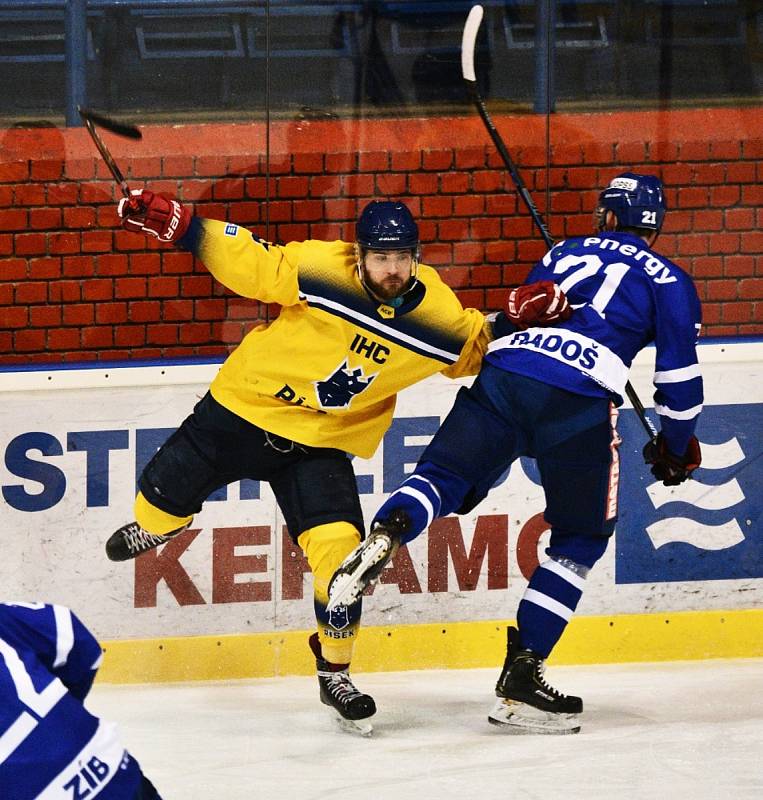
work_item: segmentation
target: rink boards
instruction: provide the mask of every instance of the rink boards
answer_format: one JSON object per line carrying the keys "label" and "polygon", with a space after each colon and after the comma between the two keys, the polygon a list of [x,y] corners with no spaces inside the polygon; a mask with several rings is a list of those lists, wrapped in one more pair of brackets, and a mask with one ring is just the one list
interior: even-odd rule
{"label": "rink boards", "polygon": [[[47,600],[71,606],[106,644],[106,680],[160,680],[300,673],[311,668],[305,638],[313,622],[310,574],[300,551],[292,544],[268,486],[247,480],[212,495],[183,538],[134,562],[112,564],[102,549],[112,530],[131,519],[136,477],[151,454],[190,411],[216,373],[217,362],[2,371],[0,385],[4,412],[0,418],[0,475],[4,600]],[[763,342],[725,341],[700,346],[707,402],[698,429],[704,460],[693,481],[669,489],[654,483],[640,458],[646,434],[628,406],[620,409],[621,468],[619,521],[613,543],[591,574],[577,613],[554,658],[569,663],[763,655],[763,534],[760,515],[763,492]],[[548,533],[543,519],[543,497],[534,463],[522,458],[501,478],[487,499],[470,515],[441,520],[398,555],[365,605],[363,634],[358,647],[356,670],[492,666],[502,658],[506,621],[512,619],[529,575],[541,557]],[[394,421],[373,459],[354,461],[366,519],[410,470],[452,403],[458,384],[438,376],[400,394]],[[634,366],[630,379],[644,403],[651,406],[653,351],[647,350]]]}

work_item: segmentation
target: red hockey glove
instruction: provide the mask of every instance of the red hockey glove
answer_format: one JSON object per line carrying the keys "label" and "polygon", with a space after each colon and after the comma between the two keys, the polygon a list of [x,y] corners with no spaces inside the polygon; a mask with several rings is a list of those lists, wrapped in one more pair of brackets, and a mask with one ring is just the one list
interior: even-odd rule
{"label": "red hockey glove", "polygon": [[168,196],[155,193],[149,190],[131,190],[131,198],[122,198],[119,202],[117,210],[125,229],[154,236],[164,242],[174,242],[181,238],[187,230],[192,216],[192,212],[178,201]]}
{"label": "red hockey glove", "polygon": [[655,441],[648,442],[643,450],[643,456],[646,463],[652,465],[651,471],[656,479],[662,481],[664,486],[673,486],[678,485],[690,478],[693,471],[701,465],[701,451],[699,442],[695,436],[691,437],[685,454],[681,457],[674,455],[667,447],[661,432]]}
{"label": "red hockey glove", "polygon": [[510,290],[506,312],[506,317],[521,330],[534,326],[545,326],[568,320],[572,313],[572,309],[563,291],[553,281],[546,280],[523,285]]}

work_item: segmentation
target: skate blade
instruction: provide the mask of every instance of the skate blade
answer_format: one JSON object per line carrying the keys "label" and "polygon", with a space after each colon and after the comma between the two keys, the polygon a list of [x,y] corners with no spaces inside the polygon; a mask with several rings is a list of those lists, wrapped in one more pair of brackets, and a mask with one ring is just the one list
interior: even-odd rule
{"label": "skate blade", "polygon": [[365,738],[371,737],[373,733],[373,727],[370,721],[365,719],[361,720],[352,720],[346,719],[337,713],[331,714],[336,725],[342,732]]}
{"label": "skate blade", "polygon": [[385,537],[378,537],[373,541],[360,545],[356,553],[351,554],[346,561],[357,559],[357,563],[348,568],[340,567],[329,586],[329,600],[326,610],[330,613],[340,606],[349,605],[357,601],[369,582],[362,579],[367,570],[386,556],[390,549],[392,543]]}
{"label": "skate blade", "polygon": [[579,715],[548,712],[537,709],[527,704],[507,699],[500,699],[488,716],[488,722],[511,734],[530,734],[563,735],[580,733],[581,727],[577,722]]}

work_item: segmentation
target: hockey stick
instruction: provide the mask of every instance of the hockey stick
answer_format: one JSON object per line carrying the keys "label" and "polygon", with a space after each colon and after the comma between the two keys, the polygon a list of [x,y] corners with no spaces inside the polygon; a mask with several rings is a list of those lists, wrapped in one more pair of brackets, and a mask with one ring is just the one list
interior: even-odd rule
{"label": "hockey stick", "polygon": [[134,139],[143,138],[140,131],[137,127],[123,124],[78,106],[78,112],[88,132],[96,146],[100,154],[127,199],[132,199],[129,187],[122,173],[95,127],[97,125],[118,135]]}
{"label": "hockey stick", "polygon": [[[474,66],[474,56],[477,36],[484,12],[482,5],[476,5],[471,8],[463,30],[461,58],[463,78],[469,93],[512,179],[519,194],[526,206],[547,247],[551,249],[554,243],[508,151],[502,138],[495,127],[478,90]],[[638,416],[651,441],[657,438],[657,431],[654,425],[646,415],[644,407],[629,381],[625,385],[625,392]]]}

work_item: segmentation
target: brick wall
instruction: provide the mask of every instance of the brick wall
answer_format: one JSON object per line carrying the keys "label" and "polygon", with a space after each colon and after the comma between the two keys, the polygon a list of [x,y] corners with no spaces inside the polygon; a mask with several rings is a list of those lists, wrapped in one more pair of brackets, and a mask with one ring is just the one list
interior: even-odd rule
{"label": "brick wall", "polygon": [[[419,219],[426,261],[438,267],[465,304],[488,310],[500,308],[509,287],[522,280],[543,246],[478,118],[430,120],[312,121],[276,122],[267,136],[263,125],[146,126],[140,143],[103,135],[131,185],[173,193],[201,214],[241,223],[277,242],[307,238],[353,238],[353,224],[360,208],[371,198],[401,197]],[[115,207],[119,191],[83,129],[0,130],[0,364],[217,355],[234,346],[254,323],[278,312],[224,291],[192,257],[118,228]],[[728,109],[553,116],[548,131],[543,116],[494,118],[554,238],[588,233],[597,190],[626,167],[657,174],[664,180],[670,209],[657,249],[683,266],[693,275],[704,307],[704,335],[719,336],[763,334],[763,114],[760,109]]]}

